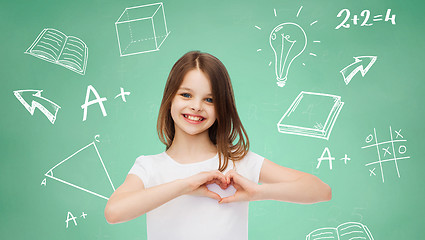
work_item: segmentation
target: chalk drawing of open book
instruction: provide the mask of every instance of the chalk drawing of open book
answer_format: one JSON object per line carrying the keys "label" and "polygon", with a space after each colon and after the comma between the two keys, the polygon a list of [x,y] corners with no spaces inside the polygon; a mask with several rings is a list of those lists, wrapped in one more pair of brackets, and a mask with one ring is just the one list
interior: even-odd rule
{"label": "chalk drawing of open book", "polygon": [[293,102],[292,104],[280,120],[277,125],[279,132],[283,133],[299,135],[324,139],[328,140],[335,122],[344,104],[341,100],[341,96],[332,95],[328,94],[307,92],[302,91]]}
{"label": "chalk drawing of open book", "polygon": [[348,222],[342,224],[335,228],[332,227],[316,229],[306,236],[306,240],[325,240],[323,239],[330,240],[334,239],[337,240],[351,240],[355,239],[370,240],[374,240],[372,235],[367,226],[363,225],[362,223],[352,222]]}
{"label": "chalk drawing of open book", "polygon": [[98,134],[92,143],[88,144],[57,164],[45,173],[45,176],[62,183],[104,199],[108,200],[108,197],[116,190],[111,180],[107,170],[96,145]]}
{"label": "chalk drawing of open book", "polygon": [[72,36],[68,36],[58,30],[50,28],[45,28],[38,36],[25,53],[41,59],[67,68],[82,75],[85,74],[88,57],[88,49],[85,43],[79,38]]}

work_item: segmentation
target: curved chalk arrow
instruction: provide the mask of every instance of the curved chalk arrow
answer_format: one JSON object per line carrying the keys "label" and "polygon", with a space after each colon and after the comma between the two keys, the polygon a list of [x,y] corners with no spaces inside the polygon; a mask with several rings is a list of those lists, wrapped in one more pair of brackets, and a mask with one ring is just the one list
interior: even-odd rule
{"label": "curved chalk arrow", "polygon": [[[356,74],[359,70],[364,78],[365,75],[375,62],[377,60],[377,56],[360,56],[358,57],[354,57],[355,61],[355,62],[349,65],[340,71],[343,76],[344,80],[346,84],[347,85]],[[367,59],[369,62],[366,67],[364,67],[365,63],[367,63]]]}
{"label": "curved chalk arrow", "polygon": [[[33,115],[36,108],[38,108],[49,120],[53,125],[57,117],[56,116],[58,111],[61,107],[55,103],[45,98],[41,97],[41,94],[43,90],[18,90],[13,92],[16,97],[24,106],[30,113],[32,115]],[[49,108],[50,110],[46,109]]]}

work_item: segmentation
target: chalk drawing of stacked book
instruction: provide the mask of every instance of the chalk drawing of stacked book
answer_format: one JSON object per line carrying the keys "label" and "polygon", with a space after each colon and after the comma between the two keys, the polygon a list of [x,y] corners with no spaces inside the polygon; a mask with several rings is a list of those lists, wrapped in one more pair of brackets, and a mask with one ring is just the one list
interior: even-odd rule
{"label": "chalk drawing of stacked book", "polygon": [[299,135],[324,139],[328,140],[336,120],[344,104],[341,100],[341,96],[332,95],[328,94],[307,92],[302,91],[293,102],[289,108],[280,120],[277,125],[279,132],[283,133]]}
{"label": "chalk drawing of stacked book", "polygon": [[335,228],[330,227],[326,228],[321,228],[313,231],[306,236],[306,240],[332,239],[339,240],[348,240],[355,239],[370,240],[374,240],[372,235],[367,226],[360,223],[354,222],[348,222],[342,224]]}
{"label": "chalk drawing of stacked book", "polygon": [[82,75],[85,74],[88,57],[88,49],[85,43],[80,39],[76,37],[66,35],[58,30],[50,28],[46,28],[40,33],[36,39],[26,51],[25,53],[41,59],[67,68]]}

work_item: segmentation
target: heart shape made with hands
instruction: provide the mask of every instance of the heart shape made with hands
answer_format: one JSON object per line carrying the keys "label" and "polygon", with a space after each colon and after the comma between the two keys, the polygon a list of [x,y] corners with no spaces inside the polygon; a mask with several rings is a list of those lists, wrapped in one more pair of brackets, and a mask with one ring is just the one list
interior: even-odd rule
{"label": "heart shape made with hands", "polygon": [[208,184],[207,187],[210,191],[217,193],[222,198],[228,197],[234,195],[236,192],[236,190],[233,185],[229,185],[226,189],[222,189],[220,186],[215,183],[211,183],[213,184]]}

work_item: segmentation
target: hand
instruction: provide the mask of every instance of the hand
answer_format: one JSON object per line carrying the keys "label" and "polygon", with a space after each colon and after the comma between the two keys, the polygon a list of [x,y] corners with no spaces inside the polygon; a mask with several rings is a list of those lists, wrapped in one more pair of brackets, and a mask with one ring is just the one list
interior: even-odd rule
{"label": "hand", "polygon": [[236,190],[235,194],[231,196],[223,198],[218,202],[221,203],[226,203],[242,201],[250,201],[255,200],[255,198],[258,192],[259,186],[259,185],[242,176],[239,174],[234,170],[230,170],[225,176],[228,185],[233,185]]}
{"label": "hand", "polygon": [[206,185],[215,183],[223,189],[227,188],[229,184],[228,184],[225,176],[218,170],[208,171],[199,173],[185,179],[189,185],[188,194],[196,196],[202,196],[209,197],[218,201],[222,200],[219,194],[209,190]]}

